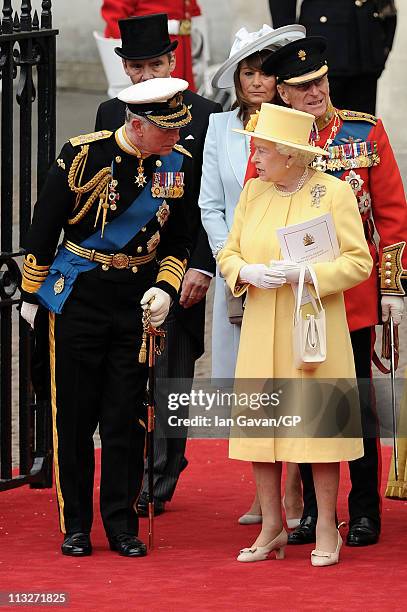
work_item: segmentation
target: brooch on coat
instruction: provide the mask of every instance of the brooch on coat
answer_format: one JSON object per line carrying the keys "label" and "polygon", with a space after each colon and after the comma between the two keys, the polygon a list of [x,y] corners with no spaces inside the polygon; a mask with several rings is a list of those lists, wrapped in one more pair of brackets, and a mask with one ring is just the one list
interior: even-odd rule
{"label": "brooch on coat", "polygon": [[320,199],[325,196],[327,189],[325,185],[317,184],[315,184],[310,191],[312,198],[311,206],[314,207],[319,208],[320,206]]}

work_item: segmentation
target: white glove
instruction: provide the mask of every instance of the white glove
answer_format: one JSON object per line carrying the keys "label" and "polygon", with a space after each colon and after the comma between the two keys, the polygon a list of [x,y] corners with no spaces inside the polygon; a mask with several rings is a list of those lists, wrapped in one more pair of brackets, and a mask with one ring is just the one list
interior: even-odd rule
{"label": "white glove", "polygon": [[28,322],[31,327],[34,328],[34,322],[36,314],[38,309],[38,305],[25,302],[22,302],[21,308],[20,311],[21,317]]}
{"label": "white glove", "polygon": [[165,320],[168,314],[171,302],[171,298],[169,294],[161,289],[156,287],[153,287],[146,291],[141,300],[140,303],[144,311],[149,305],[151,313],[151,324],[154,328],[158,328]]}
{"label": "white glove", "polygon": [[285,277],[283,271],[277,271],[273,272],[264,264],[247,264],[241,268],[239,275],[240,279],[243,283],[247,283],[259,288],[268,289],[275,289],[281,287],[285,282]]}
{"label": "white glove", "polygon": [[[294,284],[298,284],[299,280],[300,270],[300,266],[298,263],[288,260],[270,260],[270,268],[273,272],[280,271],[284,273],[287,283]],[[307,268],[305,275],[305,282],[311,282],[311,277]]]}
{"label": "white glove", "polygon": [[393,319],[394,325],[398,326],[401,322],[404,310],[404,298],[399,296],[385,295],[381,297],[382,320],[384,322],[388,321],[390,314]]}

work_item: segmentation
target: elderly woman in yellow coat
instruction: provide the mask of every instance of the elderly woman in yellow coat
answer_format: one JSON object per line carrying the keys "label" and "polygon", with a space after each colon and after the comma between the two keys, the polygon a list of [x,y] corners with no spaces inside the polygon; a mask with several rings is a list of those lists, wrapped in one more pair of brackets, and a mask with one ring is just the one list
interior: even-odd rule
{"label": "elderly woman in yellow coat", "polygon": [[[369,277],[372,265],[355,197],[349,184],[308,167],[316,154],[325,155],[326,151],[308,144],[314,116],[270,104],[262,104],[260,113],[245,133],[253,131],[255,150],[253,158],[259,177],[248,181],[237,205],[230,235],[218,258],[220,269],[235,296],[247,293],[235,379],[246,385],[241,379],[272,379],[303,378],[355,379],[355,370],[342,293]],[[363,457],[363,444],[360,438],[285,438],[273,433],[268,437],[256,437],[235,433],[230,439],[229,454],[231,458],[252,461],[263,517],[262,529],[254,544],[240,552],[237,560],[247,562],[267,559],[274,549],[277,558],[283,558],[287,537],[282,521],[280,492],[281,488],[281,461],[312,463],[318,504],[317,543],[311,557],[312,564],[319,566],[337,563],[342,540],[336,528],[335,511],[339,480],[339,462]],[[311,372],[299,371],[294,364],[292,341],[294,295],[291,285],[298,283],[300,266],[282,260],[276,229],[310,220],[326,213],[332,214],[341,254],[333,261],[313,264],[326,317],[327,359]],[[297,414],[300,406],[292,406],[293,414]],[[316,185],[320,198],[314,197]],[[304,414],[307,408],[302,404],[301,409]]]}

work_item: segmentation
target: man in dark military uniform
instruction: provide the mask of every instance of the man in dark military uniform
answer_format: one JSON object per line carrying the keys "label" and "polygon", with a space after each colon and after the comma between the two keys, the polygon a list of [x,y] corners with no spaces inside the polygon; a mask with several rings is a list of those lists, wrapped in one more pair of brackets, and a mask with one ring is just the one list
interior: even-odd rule
{"label": "man in dark military uniform", "polygon": [[[193,117],[192,122],[180,130],[180,143],[193,155],[194,169],[191,204],[187,212],[190,224],[192,244],[191,255],[178,300],[174,304],[166,323],[167,334],[165,351],[157,360],[157,379],[176,379],[184,384],[176,391],[189,393],[194,375],[195,361],[204,353],[205,296],[215,269],[215,261],[209,246],[207,236],[202,224],[198,200],[200,189],[203,149],[210,114],[222,110],[221,106],[186,89],[184,93],[184,102],[191,110]],[[119,20],[122,43],[122,47],[115,50],[122,59],[124,69],[134,84],[158,77],[170,77],[175,67],[174,50],[177,42],[170,42],[167,14],[155,14]],[[168,411],[166,386],[161,382],[157,389],[155,458],[154,467],[154,489],[155,513],[159,514],[164,510],[166,502],[172,499],[180,474],[187,462],[184,456],[187,431],[179,429],[176,436],[167,437],[166,430]],[[125,108],[123,101],[116,98],[102,103],[98,109],[95,130],[115,130],[123,123]],[[147,516],[147,483],[145,479],[139,502],[139,513]],[[184,406],[178,416],[187,417],[188,407]]]}
{"label": "man in dark military uniform", "polygon": [[[284,103],[298,110],[314,114],[316,119],[313,141],[330,153],[326,161],[318,157],[314,163],[317,169],[328,172],[350,184],[356,196],[371,256],[375,264],[370,278],[344,294],[346,310],[360,391],[362,422],[364,437],[364,458],[349,462],[352,486],[348,501],[350,522],[347,544],[354,546],[373,544],[379,539],[381,523],[380,481],[381,477],[380,446],[370,380],[372,355],[375,337],[375,325],[391,316],[397,326],[401,321],[404,308],[404,296],[407,289],[407,248],[407,207],[401,176],[390,144],[381,120],[369,114],[335,108],[330,101],[325,39],[321,37],[308,37],[288,45],[272,54],[261,67],[265,73],[276,75],[278,91]],[[289,544],[315,542],[317,508],[310,464],[302,464],[300,468],[304,487],[304,510],[300,525],[289,537]],[[373,239],[376,231],[380,239],[378,247]],[[379,279],[377,271],[380,266],[382,271]]]}
{"label": "man in dark military uniform", "polygon": [[[322,35],[328,40],[327,57],[330,74],[331,99],[336,107],[375,114],[377,82],[385,66],[386,61],[392,47],[396,26],[396,12],[394,0],[303,0],[298,22],[306,27],[307,35]],[[270,10],[274,27],[279,27],[296,22],[296,0],[269,0]]]}
{"label": "man in dark military uniform", "polygon": [[[145,424],[144,399],[148,369],[138,359],[142,341],[142,309],[150,305],[152,326],[157,327],[162,324],[180,288],[190,250],[189,228],[184,210],[189,207],[192,160],[186,150],[177,145],[180,127],[190,122],[192,116],[181,98],[187,82],[177,79],[157,79],[129,87],[120,94],[127,107],[125,123],[115,132],[103,131],[70,139],[50,170],[46,183],[35,207],[32,224],[25,241],[26,254],[22,282],[22,316],[33,325],[38,302],[49,310],[51,374],[55,475],[61,530],[65,535],[62,551],[65,555],[80,556],[91,554],[90,534],[93,516],[94,451],[93,435],[98,424],[102,443],[100,501],[102,519],[111,549],[125,556],[145,556],[147,547],[138,539],[138,518],[134,505],[141,488],[144,464]],[[63,240],[55,254],[62,229]]]}

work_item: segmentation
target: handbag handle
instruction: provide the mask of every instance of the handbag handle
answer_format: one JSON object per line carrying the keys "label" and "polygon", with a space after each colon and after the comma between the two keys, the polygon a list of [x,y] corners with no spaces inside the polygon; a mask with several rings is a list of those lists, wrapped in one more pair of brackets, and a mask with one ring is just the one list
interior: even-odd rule
{"label": "handbag handle", "polygon": [[[297,321],[300,316],[300,310],[304,288],[306,271],[308,270],[315,290],[316,295],[321,311],[325,310],[324,309],[320,298],[318,281],[314,270],[311,264],[300,264],[300,271],[297,294],[296,297],[296,304],[295,317]],[[314,297],[310,292],[311,302],[315,311],[319,313],[318,307]]]}

